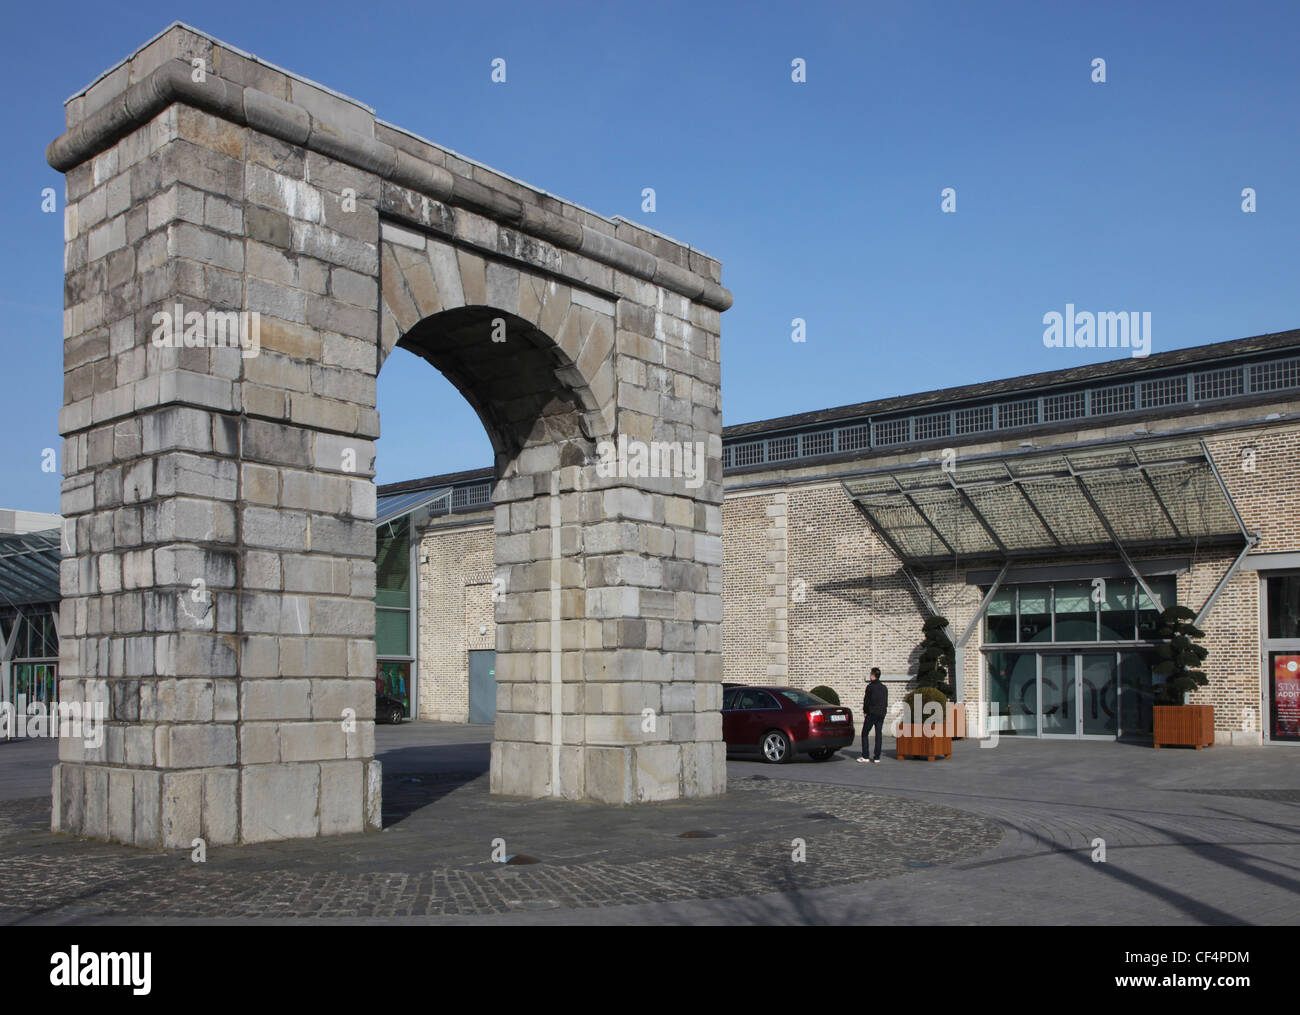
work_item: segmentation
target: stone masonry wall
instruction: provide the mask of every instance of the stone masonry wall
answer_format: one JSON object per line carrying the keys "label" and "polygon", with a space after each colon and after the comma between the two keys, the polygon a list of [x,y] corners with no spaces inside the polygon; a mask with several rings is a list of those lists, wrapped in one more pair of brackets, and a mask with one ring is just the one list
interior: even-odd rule
{"label": "stone masonry wall", "polygon": [[[272,261],[262,243],[292,229],[283,194],[265,180],[266,163],[283,164],[283,145],[184,105],[173,105],[109,150],[68,173],[68,258],[64,513],[75,554],[64,562],[68,694],[108,693],[113,723],[101,757],[79,757],[75,741],[62,746],[60,774],[56,827],[143,844],[184,845],[197,835],[215,843],[363,829],[377,774],[372,757],[373,611],[365,588],[372,579],[374,487],[365,476],[375,427],[373,383],[346,361],[375,320],[376,286],[365,292],[337,262],[298,250]],[[240,349],[159,345],[155,312],[249,310],[261,313],[258,355],[245,357]],[[122,787],[102,824],[97,779]],[[348,731],[341,721],[347,707],[360,720]],[[318,292],[309,300],[290,281]]]}

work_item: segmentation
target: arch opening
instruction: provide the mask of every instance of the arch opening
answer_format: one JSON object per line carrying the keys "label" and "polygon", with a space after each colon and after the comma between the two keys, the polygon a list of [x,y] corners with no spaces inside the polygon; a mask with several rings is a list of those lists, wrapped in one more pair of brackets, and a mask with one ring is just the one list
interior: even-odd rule
{"label": "arch opening", "polygon": [[474,306],[439,312],[424,318],[400,337],[396,345],[426,361],[446,377],[474,409],[483,424],[493,448],[497,479],[511,474],[511,466],[525,448],[558,447],[558,466],[582,465],[593,454],[594,442],[590,420],[600,415],[597,404],[570,357],[540,329],[512,313],[487,306]]}

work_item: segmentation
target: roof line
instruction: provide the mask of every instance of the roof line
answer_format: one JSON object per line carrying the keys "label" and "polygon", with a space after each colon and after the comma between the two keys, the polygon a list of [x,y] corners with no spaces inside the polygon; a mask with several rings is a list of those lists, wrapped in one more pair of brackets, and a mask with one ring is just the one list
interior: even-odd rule
{"label": "roof line", "polygon": [[[723,430],[745,430],[742,436],[850,420],[877,412],[894,412],[953,402],[1005,396],[1046,387],[1094,382],[1100,379],[1138,375],[1199,362],[1208,364],[1235,357],[1273,351],[1293,346],[1300,347],[1300,328],[1166,351],[1143,358],[1124,358],[1005,378],[996,378],[965,385],[943,388],[730,425]],[[995,385],[1000,389],[995,392],[987,390]]]}

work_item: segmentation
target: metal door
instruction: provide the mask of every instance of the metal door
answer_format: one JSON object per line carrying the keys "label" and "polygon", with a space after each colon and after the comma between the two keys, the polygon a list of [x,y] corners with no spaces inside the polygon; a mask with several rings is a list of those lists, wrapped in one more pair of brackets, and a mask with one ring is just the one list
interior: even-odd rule
{"label": "metal door", "polygon": [[469,654],[469,723],[492,723],[495,719],[497,695],[497,682],[495,678],[495,650],[470,650]]}

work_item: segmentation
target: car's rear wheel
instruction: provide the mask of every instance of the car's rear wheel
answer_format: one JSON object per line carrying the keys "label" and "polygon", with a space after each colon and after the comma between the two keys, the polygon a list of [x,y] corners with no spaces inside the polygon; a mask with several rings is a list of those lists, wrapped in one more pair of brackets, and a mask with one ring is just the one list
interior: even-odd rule
{"label": "car's rear wheel", "polygon": [[837,749],[831,748],[824,748],[814,750],[809,752],[809,756],[816,762],[826,761],[833,757]]}
{"label": "car's rear wheel", "polygon": [[760,743],[761,755],[766,762],[776,764],[785,763],[791,760],[793,752],[790,740],[780,730],[773,730],[765,733]]}
{"label": "car's rear wheel", "polygon": [[393,706],[388,714],[388,720],[390,724],[396,725],[401,723],[404,717],[403,709],[399,706]]}

